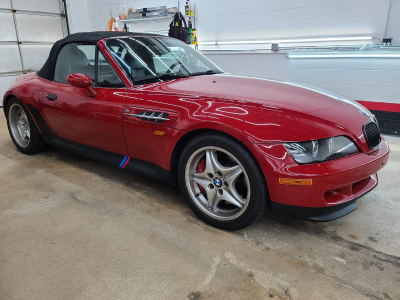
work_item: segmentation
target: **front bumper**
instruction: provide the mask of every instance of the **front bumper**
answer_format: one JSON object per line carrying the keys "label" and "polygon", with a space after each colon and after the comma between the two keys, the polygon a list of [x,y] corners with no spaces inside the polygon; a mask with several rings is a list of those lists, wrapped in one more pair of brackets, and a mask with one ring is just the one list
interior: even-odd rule
{"label": "front bumper", "polygon": [[377,174],[373,174],[366,180],[370,180],[370,186],[367,187],[365,192],[358,196],[352,199],[342,203],[336,205],[323,207],[304,207],[289,205],[284,204],[271,201],[271,207],[273,212],[290,218],[312,221],[321,222],[325,222],[337,219],[346,215],[357,209],[356,200],[361,197],[368,193],[377,186],[378,182]]}
{"label": "front bumper", "polygon": [[[389,148],[383,137],[379,148],[369,153],[360,153],[340,159],[321,163],[301,165],[296,163],[281,144],[274,145],[258,144],[249,145],[254,154],[259,161],[267,182],[271,203],[272,211],[295,218],[318,221],[329,221],[345,215],[356,209],[355,200],[367,193],[377,186],[378,182],[377,172],[387,163],[389,156]],[[306,179],[312,179],[312,185],[308,186],[283,185],[279,183],[279,178]]]}

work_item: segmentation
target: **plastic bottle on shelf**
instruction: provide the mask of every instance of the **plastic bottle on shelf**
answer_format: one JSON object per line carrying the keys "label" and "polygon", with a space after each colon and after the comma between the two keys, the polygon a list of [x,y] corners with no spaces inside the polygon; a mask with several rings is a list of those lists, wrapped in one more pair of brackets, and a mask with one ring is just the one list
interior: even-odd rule
{"label": "plastic bottle on shelf", "polygon": [[127,13],[127,17],[130,18],[134,18],[134,13],[133,8],[131,5],[128,9]]}
{"label": "plastic bottle on shelf", "polygon": [[196,33],[196,29],[193,28],[191,32],[191,44],[196,45],[198,45],[197,37]]}
{"label": "plastic bottle on shelf", "polygon": [[147,8],[143,8],[142,14],[142,18],[148,18],[147,13]]}
{"label": "plastic bottle on shelf", "polygon": [[119,31],[119,26],[117,20],[114,19],[113,26],[113,31]]}
{"label": "plastic bottle on shelf", "polygon": [[127,18],[127,16],[126,11],[124,6],[120,6],[119,8],[120,8],[119,16],[119,20],[126,20]]}
{"label": "plastic bottle on shelf", "polygon": [[188,30],[189,32],[190,40],[189,44],[192,44],[193,43],[192,30],[192,22],[190,17],[189,16],[188,25]]}
{"label": "plastic bottle on shelf", "polygon": [[190,2],[188,1],[187,0],[185,7],[185,15],[190,15],[190,8],[188,3]]}

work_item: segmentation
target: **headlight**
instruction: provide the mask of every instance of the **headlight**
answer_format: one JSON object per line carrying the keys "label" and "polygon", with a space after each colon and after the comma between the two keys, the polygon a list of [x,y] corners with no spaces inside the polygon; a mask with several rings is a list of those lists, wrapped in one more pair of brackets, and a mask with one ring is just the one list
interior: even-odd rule
{"label": "headlight", "polygon": [[285,147],[290,154],[297,163],[302,164],[321,162],[335,159],[339,158],[359,152],[357,148],[352,141],[347,138],[343,136],[339,136],[335,137],[329,138],[313,141],[290,143],[284,143]]}

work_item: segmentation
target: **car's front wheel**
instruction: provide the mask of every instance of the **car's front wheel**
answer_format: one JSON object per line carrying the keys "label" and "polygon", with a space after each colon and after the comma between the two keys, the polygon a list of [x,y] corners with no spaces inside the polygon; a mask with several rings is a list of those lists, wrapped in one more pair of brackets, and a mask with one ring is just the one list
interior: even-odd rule
{"label": "car's front wheel", "polygon": [[202,219],[211,225],[222,229],[235,230],[246,227],[264,215],[268,206],[268,193],[264,177],[258,164],[247,148],[237,141],[224,135],[216,133],[209,133],[200,135],[188,143],[182,152],[178,168],[179,184],[193,211]]}

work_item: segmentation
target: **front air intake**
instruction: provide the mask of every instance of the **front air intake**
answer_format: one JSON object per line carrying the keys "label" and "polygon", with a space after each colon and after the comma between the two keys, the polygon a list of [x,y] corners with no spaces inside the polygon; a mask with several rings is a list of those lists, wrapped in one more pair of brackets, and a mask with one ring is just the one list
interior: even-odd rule
{"label": "front air intake", "polygon": [[377,127],[376,123],[371,121],[365,124],[364,123],[363,129],[366,140],[368,145],[370,149],[374,149],[380,145],[381,139],[379,128]]}

